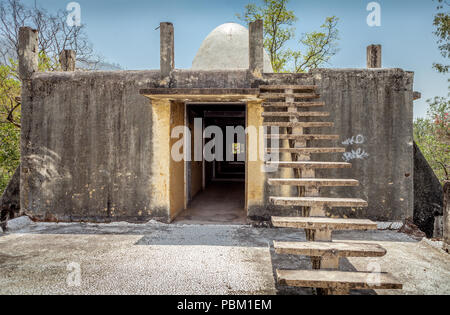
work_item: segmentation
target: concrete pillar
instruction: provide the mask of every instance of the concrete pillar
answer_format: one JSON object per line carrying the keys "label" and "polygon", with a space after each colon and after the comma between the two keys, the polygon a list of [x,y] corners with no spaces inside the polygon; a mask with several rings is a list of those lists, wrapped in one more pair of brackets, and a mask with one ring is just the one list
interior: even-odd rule
{"label": "concrete pillar", "polygon": [[19,64],[19,77],[23,80],[30,80],[33,74],[38,71],[38,54],[39,50],[38,43],[38,31],[33,29],[29,27],[21,27],[19,30],[19,46],[18,50]]}
{"label": "concrete pillar", "polygon": [[263,20],[257,20],[250,23],[249,26],[249,68],[252,73],[257,77],[261,77],[263,72],[264,60],[263,61],[264,55],[264,51],[263,28]]}
{"label": "concrete pillar", "polygon": [[153,209],[158,211],[158,217],[163,220],[170,222],[184,209],[184,171],[185,161],[176,161],[172,158],[171,151],[173,146],[179,139],[171,137],[171,133],[174,127],[183,125],[185,112],[184,102],[177,102],[166,99],[159,99],[157,100],[152,100],[152,127],[153,137],[152,148],[153,152],[152,169],[152,174],[156,174],[152,177],[151,192],[151,201]]}
{"label": "concrete pillar", "polygon": [[443,241],[444,250],[448,253],[450,253],[450,181],[446,181],[444,187],[444,195],[443,214],[444,212],[443,221],[443,233],[444,243]]}
{"label": "concrete pillar", "polygon": [[371,45],[367,47],[367,68],[382,68],[382,46],[380,45]]}
{"label": "concrete pillar", "polygon": [[32,144],[30,142],[30,135],[33,131],[33,127],[31,123],[33,101],[32,92],[32,77],[35,72],[38,72],[38,54],[39,50],[38,41],[38,31],[29,27],[21,27],[19,30],[19,39],[18,56],[19,60],[18,71],[19,77],[22,81],[21,98],[21,150],[20,173],[20,212],[25,213],[29,210],[30,204],[29,199],[30,197],[28,185],[25,184],[29,182],[30,170],[31,166],[27,155]]}
{"label": "concrete pillar", "polygon": [[174,28],[172,23],[166,22],[162,22],[164,23],[160,23],[160,69],[162,78],[168,77],[174,68]]}
{"label": "concrete pillar", "polygon": [[75,71],[76,57],[76,52],[73,50],[64,50],[60,53],[59,58],[59,60],[61,65],[62,71]]}
{"label": "concrete pillar", "polygon": [[261,156],[261,152],[264,152],[264,141],[260,141],[264,138],[264,131],[259,127],[263,126],[263,119],[262,115],[263,109],[261,101],[247,101],[246,126],[249,127],[249,132],[246,137],[246,158],[247,162],[246,169],[246,191],[245,206],[248,216],[258,215],[262,210],[266,208],[264,204],[265,199],[264,194],[264,190],[266,179],[266,175],[264,172],[264,160]]}

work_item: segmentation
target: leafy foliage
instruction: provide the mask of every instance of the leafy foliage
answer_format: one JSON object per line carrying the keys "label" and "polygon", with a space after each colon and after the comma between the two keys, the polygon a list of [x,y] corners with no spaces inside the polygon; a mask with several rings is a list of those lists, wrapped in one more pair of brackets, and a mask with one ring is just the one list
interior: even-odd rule
{"label": "leafy foliage", "polygon": [[337,42],[339,38],[337,26],[339,19],[334,16],[332,17],[327,17],[324,24],[320,27],[322,31],[304,34],[300,42],[303,46],[308,48],[304,54],[300,51],[297,51],[292,53],[294,60],[294,66],[295,72],[303,72],[307,69],[317,68],[323,64],[328,63],[332,56],[334,56],[338,51],[338,46]]}
{"label": "leafy foliage", "polygon": [[0,137],[1,141],[0,150],[0,194],[2,193],[8,184],[10,179],[19,165],[20,161],[20,129],[16,128],[11,124],[0,124]]}
{"label": "leafy foliage", "polygon": [[244,14],[237,14],[238,18],[248,24],[253,21],[260,19],[264,20],[264,45],[270,56],[272,67],[275,72],[304,72],[310,69],[316,68],[326,63],[338,52],[337,43],[339,39],[337,25],[339,20],[336,16],[326,18],[325,22],[321,27],[322,30],[304,34],[298,41],[299,50],[292,50],[286,47],[287,42],[295,39],[295,29],[294,25],[298,19],[293,11],[287,9],[288,0],[262,0],[262,5],[258,6],[252,3],[245,6]]}
{"label": "leafy foliage", "polygon": [[17,70],[17,64],[11,60],[10,65],[0,65],[0,137],[1,141],[0,146],[0,192],[3,192],[15,170],[19,164],[20,154],[20,94],[21,84],[18,79]]}
{"label": "leafy foliage", "polygon": [[[433,25],[435,26],[435,30],[434,34],[438,37],[437,43],[442,57],[446,58],[450,58],[450,21],[449,12],[450,4],[445,0],[437,0],[438,4],[437,8],[437,12],[434,18]],[[442,73],[448,73],[449,69],[449,65],[438,63],[434,63],[433,66],[436,70]]]}
{"label": "leafy foliage", "polygon": [[[426,118],[420,118],[415,120],[414,125],[414,137],[417,144],[431,167],[441,182],[450,179],[450,120],[449,114],[450,110],[450,100],[446,97],[435,97],[434,100],[428,100],[429,106]],[[449,34],[450,30],[448,10],[449,4],[444,0],[435,0],[439,3],[437,7],[437,13],[434,18],[433,24],[436,28],[434,33],[438,38],[437,43],[442,56],[447,59],[450,55]],[[439,73],[447,73],[449,69],[448,65],[435,63],[433,66]]]}
{"label": "leafy foliage", "polygon": [[419,118],[414,121],[414,137],[417,144],[431,167],[441,182],[445,180],[450,180],[450,119],[449,115],[450,109],[450,101],[444,97],[436,97],[433,101],[429,100],[429,109],[426,118]]}
{"label": "leafy foliage", "polygon": [[[20,96],[21,92],[21,83],[18,76],[17,69],[17,62],[11,59],[8,64],[0,65],[0,155],[0,192],[2,192],[8,183],[10,178],[19,164],[20,156],[20,120],[21,100]],[[51,71],[58,68],[60,64],[56,63],[43,52],[39,52],[39,71]]]}
{"label": "leafy foliage", "polygon": [[67,26],[65,12],[61,11],[51,14],[38,7],[28,7],[20,0],[0,0],[0,141],[0,193],[2,193],[19,164],[20,156],[21,83],[17,71],[18,31],[21,26],[30,26],[39,31],[39,72],[60,70],[59,53],[64,49],[75,49],[77,56],[77,60],[87,65],[87,69],[95,69],[101,58],[95,55],[88,39],[83,25],[71,27]]}

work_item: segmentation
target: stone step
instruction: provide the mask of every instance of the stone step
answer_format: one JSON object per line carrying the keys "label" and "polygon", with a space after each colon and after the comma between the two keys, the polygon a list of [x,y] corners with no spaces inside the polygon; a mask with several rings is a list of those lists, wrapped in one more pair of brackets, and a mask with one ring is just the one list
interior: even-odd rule
{"label": "stone step", "polygon": [[260,92],[259,97],[263,99],[273,99],[284,98],[289,97],[297,99],[315,99],[320,98],[320,95],[315,93],[261,93]]}
{"label": "stone step", "polygon": [[343,292],[348,294],[348,290],[355,289],[402,289],[402,284],[390,274],[386,273],[356,272],[317,270],[277,270],[277,279],[279,284],[291,286],[330,289],[332,294],[335,292]]}
{"label": "stone step", "polygon": [[313,207],[317,206],[333,208],[334,207],[368,207],[368,202],[362,199],[350,198],[337,198],[315,197],[270,197],[270,201],[275,205],[282,206],[294,206]]}
{"label": "stone step", "polygon": [[275,227],[292,228],[304,229],[319,230],[377,230],[377,224],[371,220],[363,219],[344,219],[321,217],[272,217],[272,222]]}
{"label": "stone step", "polygon": [[325,117],[330,116],[330,112],[263,112],[261,117]]}
{"label": "stone step", "polygon": [[323,162],[303,161],[270,161],[265,164],[282,168],[308,169],[326,169],[347,168],[351,168],[353,164],[342,162]]}
{"label": "stone step", "polygon": [[286,128],[293,128],[297,127],[300,128],[305,128],[326,127],[333,127],[335,123],[331,122],[263,122],[263,126],[270,126]]}
{"label": "stone step", "polygon": [[287,89],[298,90],[316,90],[318,87],[315,85],[261,85],[259,86],[260,90],[283,90]]}
{"label": "stone step", "polygon": [[303,140],[303,141],[307,140],[311,141],[312,140],[337,140],[341,137],[338,135],[332,135],[312,134],[300,134],[302,135],[296,134],[265,134],[266,138],[284,140]]}
{"label": "stone step", "polygon": [[381,257],[385,255],[387,251],[381,246],[377,244],[371,243],[343,242],[280,242],[274,241],[274,246],[276,254],[299,255],[318,257],[320,256],[337,257]]}
{"label": "stone step", "polygon": [[316,107],[323,106],[326,104],[323,102],[267,102],[267,101],[262,104],[263,107],[310,107]]}
{"label": "stone step", "polygon": [[306,148],[266,148],[267,152],[293,153],[300,154],[325,153],[343,153],[347,150],[345,148],[333,147],[320,147],[318,148],[308,147]]}
{"label": "stone step", "polygon": [[335,187],[340,186],[359,186],[359,180],[349,179],[333,179],[311,178],[272,178],[267,180],[270,185],[279,185],[302,186],[307,186],[322,187],[326,186],[330,187],[331,186]]}

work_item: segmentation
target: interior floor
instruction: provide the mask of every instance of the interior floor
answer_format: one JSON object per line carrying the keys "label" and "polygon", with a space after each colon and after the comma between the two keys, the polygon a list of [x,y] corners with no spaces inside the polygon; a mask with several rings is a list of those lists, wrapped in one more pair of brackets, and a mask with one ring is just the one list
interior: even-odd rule
{"label": "interior floor", "polygon": [[211,181],[206,187],[204,191],[202,191],[195,196],[187,209],[182,212],[174,221],[174,223],[185,224],[229,224],[233,225],[240,224],[246,224],[245,201],[245,182],[231,182],[219,181],[221,182]]}

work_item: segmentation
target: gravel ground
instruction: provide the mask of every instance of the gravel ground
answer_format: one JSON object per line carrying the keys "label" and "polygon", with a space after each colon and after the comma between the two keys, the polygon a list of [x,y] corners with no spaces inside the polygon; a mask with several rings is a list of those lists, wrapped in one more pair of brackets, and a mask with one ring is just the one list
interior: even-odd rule
{"label": "gravel ground", "polygon": [[[35,223],[0,236],[0,294],[311,294],[313,290],[306,288],[289,288],[276,285],[274,279],[274,270],[278,268],[299,269],[311,269],[309,258],[274,254],[272,240],[305,240],[304,232],[298,230],[255,228],[249,226],[203,225],[169,225],[153,222],[142,225],[124,223],[104,224],[69,224]],[[406,235],[392,231],[371,231],[367,232],[340,232],[335,234],[335,239],[374,241],[381,244],[389,251],[383,258],[353,258],[341,261],[342,270],[366,270],[368,262],[379,262],[383,271],[391,272],[404,283],[404,289],[395,291],[354,291],[353,294],[450,294],[450,263],[449,256],[426,242],[417,242]],[[80,278],[76,278],[78,266],[80,271]]]}

